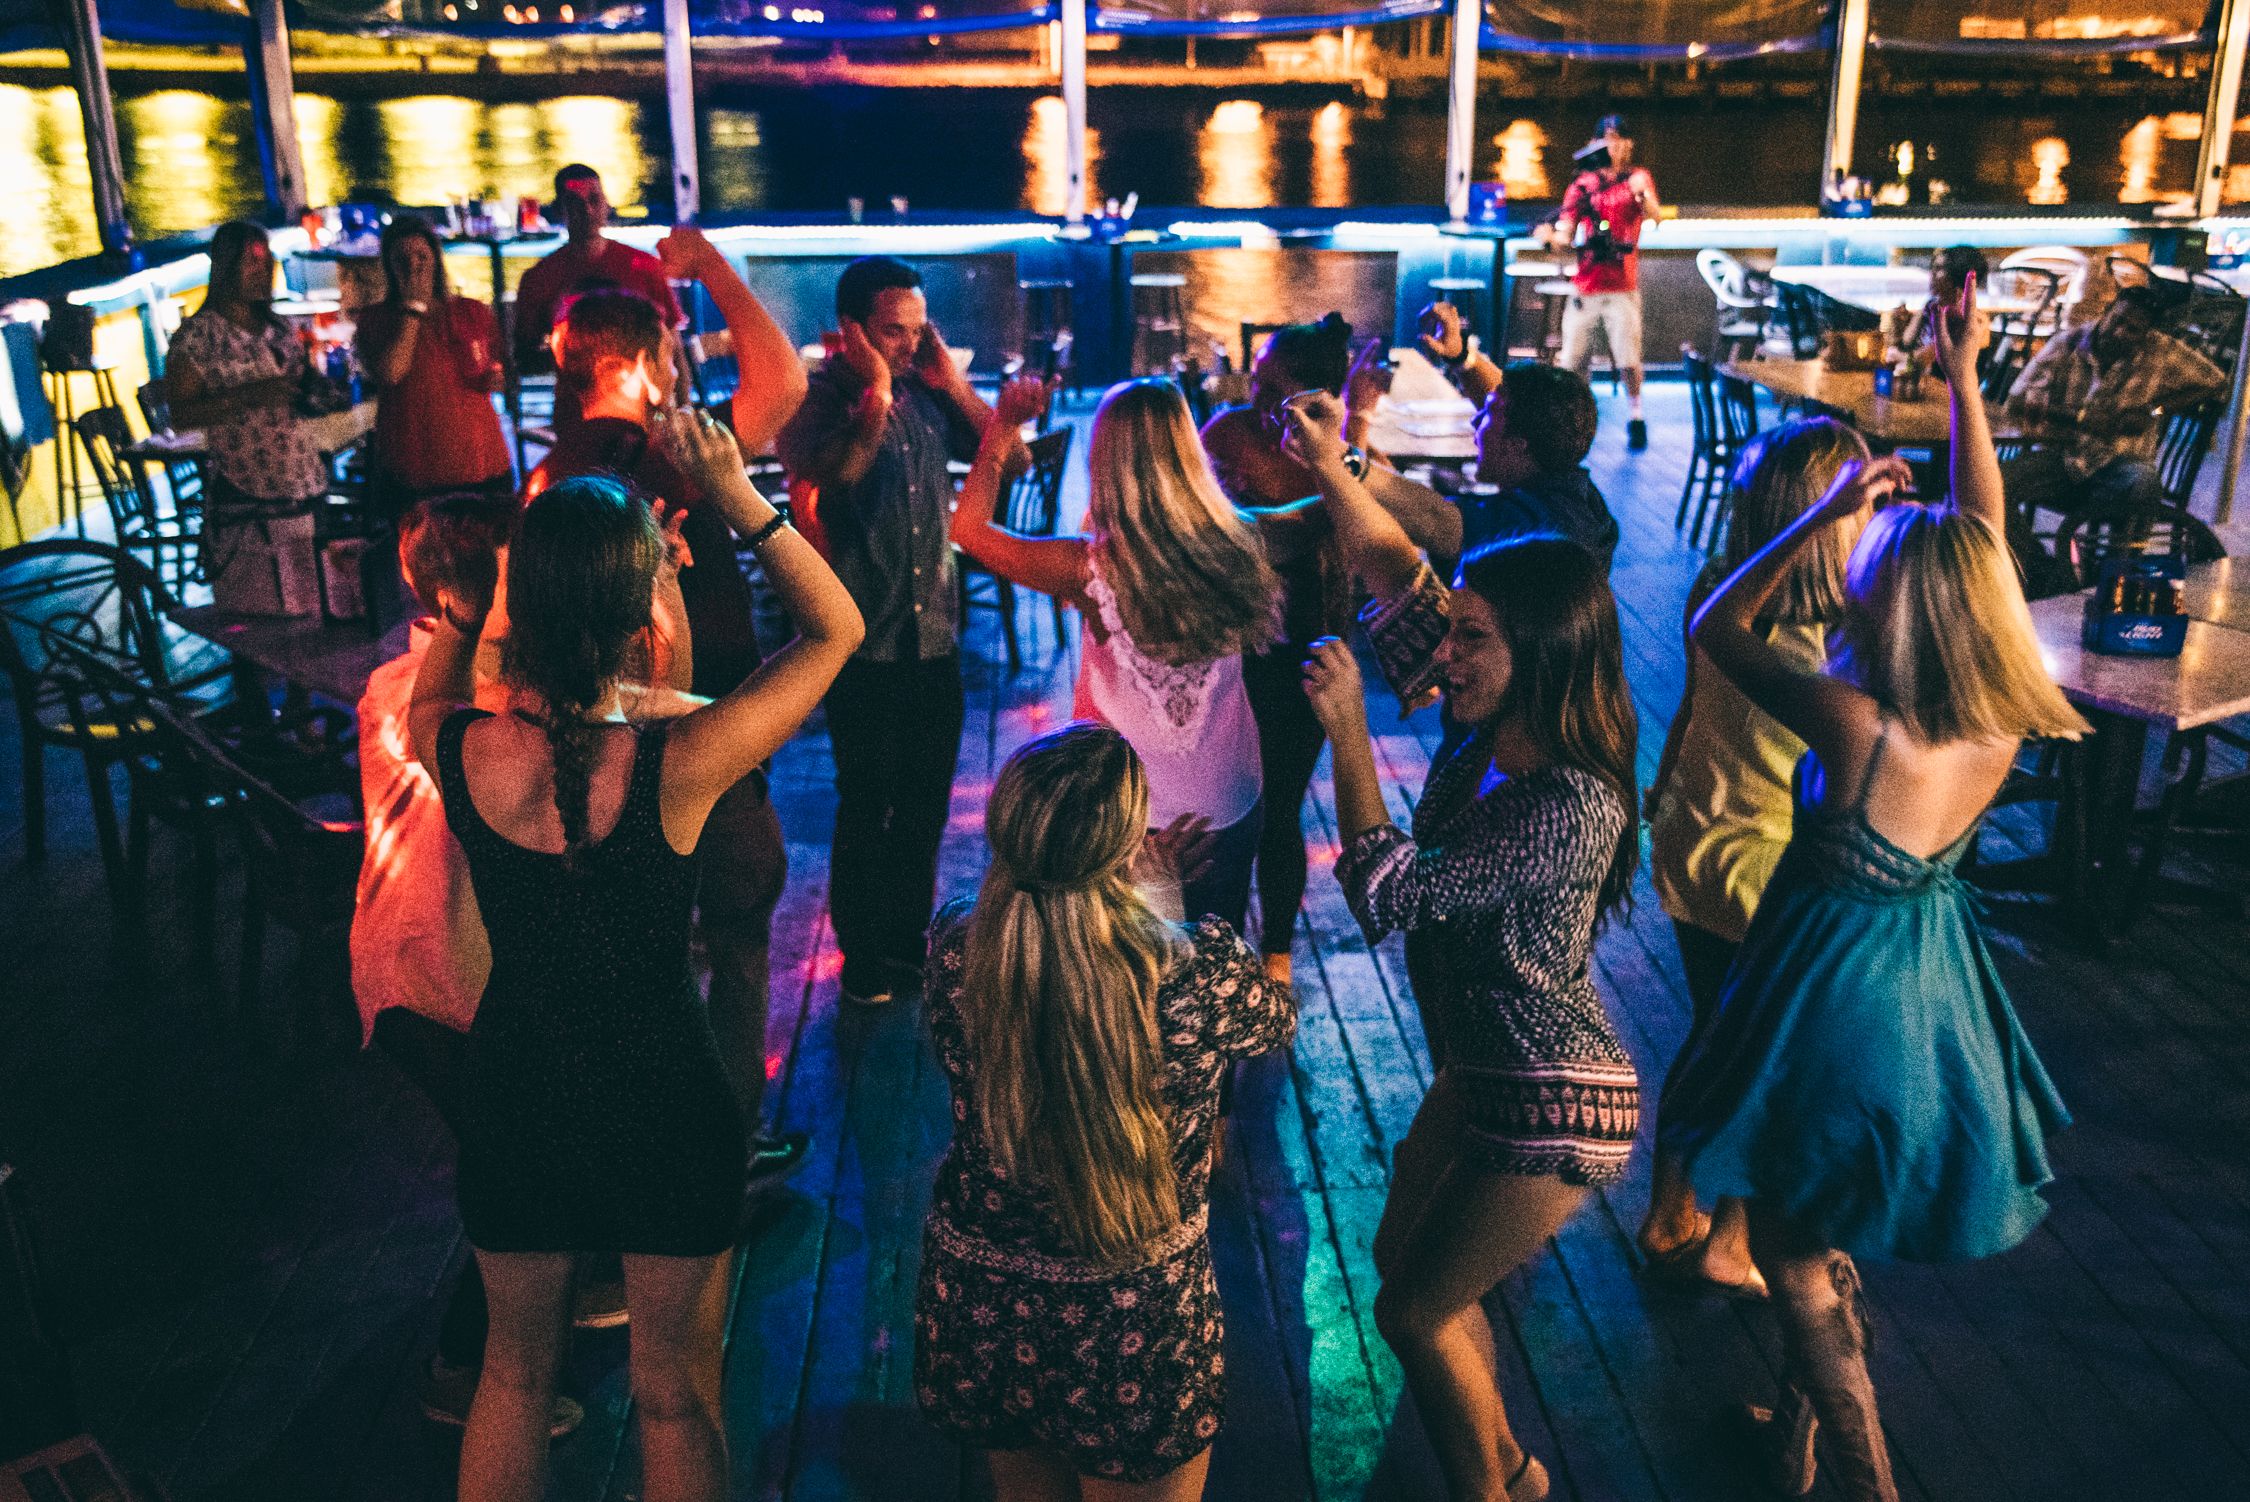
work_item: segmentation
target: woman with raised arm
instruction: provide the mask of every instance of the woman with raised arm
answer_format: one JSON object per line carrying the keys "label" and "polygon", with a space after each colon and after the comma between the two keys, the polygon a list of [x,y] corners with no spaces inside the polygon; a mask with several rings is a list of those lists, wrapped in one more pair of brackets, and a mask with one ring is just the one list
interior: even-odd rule
{"label": "woman with raised arm", "polygon": [[1281,587],[1253,526],[1222,493],[1177,384],[1156,378],[1123,382],[1104,395],[1090,434],[1088,533],[1036,538],[1010,532],[992,519],[1006,469],[1020,447],[1017,429],[1039,413],[1047,391],[1036,379],[1020,378],[1006,386],[952,517],[951,540],[990,572],[1078,608],[1086,627],[1074,714],[1115,727],[1148,768],[1151,816],[1159,829],[1190,821],[1209,828],[1208,868],[1184,882],[1183,915],[1191,920],[1212,913],[1241,930],[1261,828],[1262,779],[1258,733],[1245,687],[1242,654],[1269,646],[1279,628]]}
{"label": "woman with raised arm", "polygon": [[715,802],[795,733],[861,638],[861,618],[839,580],[747,482],[733,438],[696,413],[657,419],[673,455],[756,553],[800,633],[725,697],[665,723],[640,728],[624,721],[617,690],[635,640],[648,626],[667,565],[667,537],[649,506],[619,479],[578,477],[543,492],[523,512],[507,562],[508,627],[501,667],[515,704],[502,716],[470,708],[478,620],[441,620],[417,678],[409,721],[415,756],[433,770],[491,940],[492,972],[472,1025],[470,1103],[461,1131],[457,1196],[489,1292],[492,1333],[463,1440],[459,1493],[466,1502],[529,1502],[544,1495],[549,1405],[568,1317],[574,1255],[622,1253],[632,1329],[631,1372],[650,1502],[700,1502],[725,1494],[726,1460],[719,1396],[726,1273],[746,1181],[745,1129],[694,983],[688,940],[699,836]]}
{"label": "woman with raised arm", "polygon": [[1406,832],[1393,824],[1380,786],[1357,662],[1342,641],[1321,642],[1307,668],[1308,691],[1333,744],[1340,883],[1369,940],[1404,930],[1409,974],[1438,1073],[1394,1159],[1392,1185],[1375,1241],[1377,1326],[1398,1358],[1456,1502],[1531,1502],[1548,1494],[1546,1469],[1516,1442],[1498,1390],[1493,1331],[1479,1301],[1573,1215],[1591,1189],[1622,1178],[1638,1120],[1638,1080],[1589,976],[1595,928],[1627,898],[1636,855],[1635,715],[1624,678],[1617,613],[1602,564],[1576,543],[1548,534],[1511,539],[1471,552],[1448,591],[1345,462],[1340,409],[1318,395],[1292,409],[1296,452],[1319,479],[1347,559],[1377,597],[1362,618],[1402,704],[1440,686],[1454,720],[1471,732],[1432,772]]}
{"label": "woman with raised arm", "polygon": [[1133,869],[1149,857],[1149,781],[1131,745],[1112,728],[1078,722],[1027,744],[1003,766],[985,813],[992,860],[976,902],[950,905],[934,927],[926,987],[929,1027],[952,1088],[954,1129],[929,1210],[916,1308],[915,1379],[920,1410],[938,1428],[989,1457],[999,1501],[1195,1502],[1223,1409],[1222,1315],[1207,1240],[1208,1194],[1221,1084],[1235,1060],[1287,1044],[1297,1007],[1226,924],[1209,918],[1185,927],[1163,920],[1142,900]]}
{"label": "woman with raised arm", "polygon": [[[1686,1059],[1715,1014],[1726,973],[1791,833],[1793,771],[1806,747],[1790,730],[1754,706],[1687,641],[1687,683],[1647,796],[1652,884],[1673,926],[1694,1020],[1673,1065]],[[1745,449],[1734,473],[1725,555],[1705,568],[1691,589],[1682,634],[1720,583],[1820,500],[1846,463],[1868,459],[1868,447],[1855,431],[1834,419],[1808,417],[1767,430]],[[1750,1255],[1745,1207],[1739,1199],[1721,1200],[1704,1213],[1673,1154],[1657,1152],[1650,1203],[1637,1239],[1651,1276],[1749,1298],[1763,1298],[1768,1290]],[[1826,663],[1826,638],[1841,615],[1845,565],[1865,515],[1824,530],[1799,556],[1757,622],[1771,645],[1813,671]]]}
{"label": "woman with raised arm", "polygon": [[[1775,1484],[1800,1496],[1813,1484],[1815,1430],[1826,1433],[1828,1464],[1852,1502],[1891,1502],[1897,1494],[1866,1362],[1869,1334],[1854,1257],[1941,1261],[1988,1256],[2017,1244],[2044,1216],[2044,1135],[2068,1117],[2013,1013],[1955,866],[2026,736],[2074,737],[2086,728],[2048,677],[2004,537],[1999,474],[1977,385],[1973,282],[1931,329],[1953,404],[1952,501],[1934,506],[1899,499],[1909,475],[1896,458],[1845,464],[1826,496],[1734,573],[1706,603],[1692,627],[1695,646],[1753,705],[1804,741],[1793,832],[1729,972],[1717,1014],[1667,1089],[1660,1141],[1703,1196],[1747,1199],[1752,1250],[1781,1318],[1787,1383],[1763,1436]],[[1856,524],[1877,505],[1849,558],[1842,612],[1822,668],[1776,646],[1757,624],[1806,551],[1833,528]]]}

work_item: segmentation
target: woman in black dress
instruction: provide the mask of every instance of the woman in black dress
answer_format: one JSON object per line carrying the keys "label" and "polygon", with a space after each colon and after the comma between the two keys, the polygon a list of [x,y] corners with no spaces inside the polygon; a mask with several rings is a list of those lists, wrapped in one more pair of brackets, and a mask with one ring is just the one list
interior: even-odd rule
{"label": "woman in black dress", "polygon": [[929,1025],[953,1092],[954,1133],[928,1212],[916,1312],[915,1386],[924,1417],[966,1446],[988,1452],[999,1502],[1083,1496],[1177,1502],[1200,1497],[1223,1406],[1222,1320],[1207,1238],[1207,1199],[1220,1084],[1234,1061],[1287,1043],[1297,1014],[1289,988],[1269,981],[1245,944],[1217,917],[1184,929],[1161,920],[1138,895],[1130,870],[1146,846],[1148,787],[1138,756],[1114,729],[1080,722],[1024,746],[1001,771],[986,813],[993,860],[976,903],[949,906],[933,933],[926,993]]}
{"label": "woman in black dress", "polygon": [[859,614],[836,577],[748,483],[732,438],[697,414],[658,419],[676,458],[755,550],[801,634],[729,695],[669,722],[641,728],[624,722],[617,687],[676,555],[677,532],[619,480],[574,479],[542,494],[522,515],[508,561],[503,675],[515,695],[508,715],[468,709],[480,619],[441,620],[416,682],[409,726],[417,759],[434,769],[491,941],[493,969],[471,1030],[471,1102],[460,1132],[459,1203],[490,1297],[492,1334],[463,1438],[459,1496],[466,1502],[543,1497],[550,1399],[567,1324],[571,1266],[578,1253],[621,1253],[632,1325],[631,1373],[650,1502],[719,1498],[727,1467],[719,1409],[721,1319],[747,1164],[743,1130],[687,958],[697,842],[714,802],[793,734],[863,636]]}

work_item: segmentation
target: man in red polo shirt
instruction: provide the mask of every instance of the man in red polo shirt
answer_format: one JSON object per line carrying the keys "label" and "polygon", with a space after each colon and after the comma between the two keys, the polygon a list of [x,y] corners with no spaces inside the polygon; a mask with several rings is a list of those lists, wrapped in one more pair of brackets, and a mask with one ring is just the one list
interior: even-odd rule
{"label": "man in red polo shirt", "polygon": [[660,259],[605,236],[611,210],[602,181],[592,167],[572,163],[555,174],[555,214],[565,223],[567,243],[527,271],[518,286],[513,337],[519,369],[540,373],[554,368],[548,342],[561,304],[579,292],[612,287],[636,293],[657,307],[667,328],[677,329],[686,321]]}
{"label": "man in red polo shirt", "polygon": [[1585,377],[1591,369],[1591,334],[1600,327],[1613,364],[1622,373],[1629,400],[1628,447],[1645,449],[1647,438],[1642,406],[1643,362],[1637,247],[1644,221],[1659,215],[1660,207],[1652,174],[1633,163],[1633,146],[1620,115],[1608,114],[1599,121],[1596,140],[1575,157],[1585,165],[1566,191],[1552,242],[1576,250],[1575,288],[1564,309],[1559,363]]}

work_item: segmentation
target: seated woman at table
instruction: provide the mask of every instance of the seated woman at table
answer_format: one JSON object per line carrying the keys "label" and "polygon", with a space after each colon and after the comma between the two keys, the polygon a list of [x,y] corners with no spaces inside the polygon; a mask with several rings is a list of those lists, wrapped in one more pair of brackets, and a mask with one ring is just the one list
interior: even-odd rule
{"label": "seated woman at table", "polygon": [[297,616],[317,614],[320,599],[313,555],[313,507],[331,483],[328,465],[299,406],[313,375],[308,352],[291,327],[272,311],[275,263],[264,228],[240,220],[219,226],[206,249],[211,267],[204,304],[173,334],[162,389],[177,428],[203,430],[208,447],[201,556],[218,607],[244,614]]}
{"label": "seated woman at table", "polygon": [[1184,917],[1218,916],[1239,931],[1244,921],[1261,826],[1262,777],[1257,730],[1244,684],[1243,653],[1270,646],[1281,627],[1281,586],[1252,523],[1222,493],[1176,382],[1149,378],[1121,383],[1104,395],[1090,433],[1088,533],[1074,536],[1029,538],[995,524],[992,513],[1022,425],[1040,411],[1047,389],[1035,379],[1019,378],[1003,389],[996,420],[988,424],[951,523],[952,542],[991,572],[1079,609],[1086,627],[1074,715],[1111,725],[1128,740],[1148,770],[1151,818],[1160,829],[1188,819],[1210,828],[1209,867],[1183,887]]}
{"label": "seated woman at table", "polygon": [[1913,353],[1918,364],[1926,371],[1936,362],[1936,350],[1931,331],[1932,322],[1947,308],[1957,306],[1964,290],[1972,281],[1981,286],[1988,280],[1988,261],[1981,249],[1973,246],[1959,245],[1939,250],[1931,259],[1929,296],[1923,307],[1915,311],[1898,346]]}
{"label": "seated woman at table", "polygon": [[1286,326],[1268,337],[1250,373],[1250,402],[1214,414],[1200,435],[1220,486],[1238,507],[1257,520],[1282,591],[1281,628],[1275,640],[1243,654],[1243,677],[1257,731],[1266,815],[1255,859],[1264,963],[1270,977],[1291,980],[1291,946],[1309,874],[1301,810],[1326,738],[1304,694],[1301,666],[1312,641],[1347,630],[1352,616],[1351,588],[1324,509],[1312,501],[1318,490],[1314,477],[1283,450],[1282,402],[1305,391],[1324,390],[1347,398],[1347,427],[1361,443],[1383,384],[1372,357],[1381,344],[1371,340],[1359,362],[1350,358],[1350,325],[1334,312],[1320,322]]}
{"label": "seated woman at table", "polygon": [[[1806,747],[1795,734],[1751,703],[1688,642],[1688,680],[1647,797],[1652,884],[1672,921],[1692,1010],[1692,1024],[1676,1058],[1686,1060],[1714,1016],[1727,971],[1791,833],[1793,772]],[[1831,418],[1791,421],[1758,435],[1736,467],[1725,555],[1705,568],[1690,591],[1682,635],[1717,586],[1823,498],[1844,465],[1869,459],[1868,445],[1851,428]],[[1674,1156],[1658,1151],[1649,1207],[1637,1238],[1650,1272],[1749,1297],[1764,1297],[1766,1285],[1751,1260],[1743,1201],[1722,1199],[1704,1216]],[[1841,616],[1845,564],[1865,517],[1824,530],[1797,559],[1757,624],[1772,648],[1810,670],[1826,664],[1826,637]]]}
{"label": "seated woman at table", "polygon": [[356,356],[381,399],[370,447],[369,488],[379,514],[395,519],[421,495],[471,490],[507,495],[513,488],[512,467],[492,396],[503,384],[496,319],[488,305],[450,290],[441,244],[425,220],[402,213],[384,229],[379,259],[386,283],[386,298],[358,315]]}
{"label": "seated woman at table", "polygon": [[724,698],[663,724],[639,730],[622,722],[618,688],[635,639],[648,629],[668,545],[650,506],[614,477],[561,482],[525,508],[509,553],[502,672],[516,699],[505,716],[472,708],[472,662],[482,621],[441,619],[416,682],[409,726],[416,759],[433,770],[489,936],[494,965],[471,1028],[469,1107],[462,1123],[457,1187],[464,1224],[490,1294],[491,1332],[463,1443],[459,1494],[467,1502],[544,1496],[551,1403],[576,1253],[621,1253],[632,1328],[631,1372],[650,1496],[713,1500],[725,1494],[727,1467],[719,1388],[728,1263],[740,1216],[747,1160],[744,1124],[694,981],[688,939],[701,831],[716,802],[794,734],[862,638],[862,620],[836,575],[745,480],[733,438],[697,413],[666,418],[664,440],[754,551],[800,633]]}
{"label": "seated woman at table", "polygon": [[[1891,1502],[1897,1495],[1866,1360],[1869,1334],[1854,1257],[1944,1261],[1993,1255],[2022,1241],[2047,1209],[2037,1190],[2050,1178],[2042,1137],[2068,1116],[2015,1018],[1955,866],[2027,735],[2073,737],[2086,728],[2048,676],[2003,536],[2002,483],[1977,385],[1973,292],[1966,292],[1932,331],[1952,396],[1952,500],[1935,506],[1898,501],[1907,471],[1897,458],[1845,464],[1824,497],[1734,573],[1702,607],[1692,641],[1751,704],[1805,742],[1792,834],[1728,973],[1716,1016],[1671,1079],[1658,1141],[1704,1197],[1748,1200],[1752,1253],[1772,1290],[1783,1333],[1785,1392],[1765,1431],[1772,1481],[1791,1496],[1810,1489],[1815,1431],[1825,1434],[1841,1494],[1858,1502]],[[1870,505],[1878,508],[1850,554],[1842,612],[1823,667],[1776,643],[1757,624],[1808,549],[1834,528],[1858,526]]]}

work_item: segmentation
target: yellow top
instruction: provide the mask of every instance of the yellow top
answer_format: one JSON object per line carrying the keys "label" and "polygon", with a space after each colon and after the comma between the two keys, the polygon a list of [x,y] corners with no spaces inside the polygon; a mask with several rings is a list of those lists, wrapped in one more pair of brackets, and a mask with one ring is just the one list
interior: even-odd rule
{"label": "yellow top", "polygon": [[[1650,817],[1652,883],[1668,916],[1739,943],[1793,831],[1792,781],[1805,743],[1746,698],[1699,650],[1691,646],[1692,688],[1682,712],[1689,716],[1671,768]],[[1777,623],[1771,629],[1770,644],[1812,671],[1826,664],[1825,629],[1817,624]]]}

